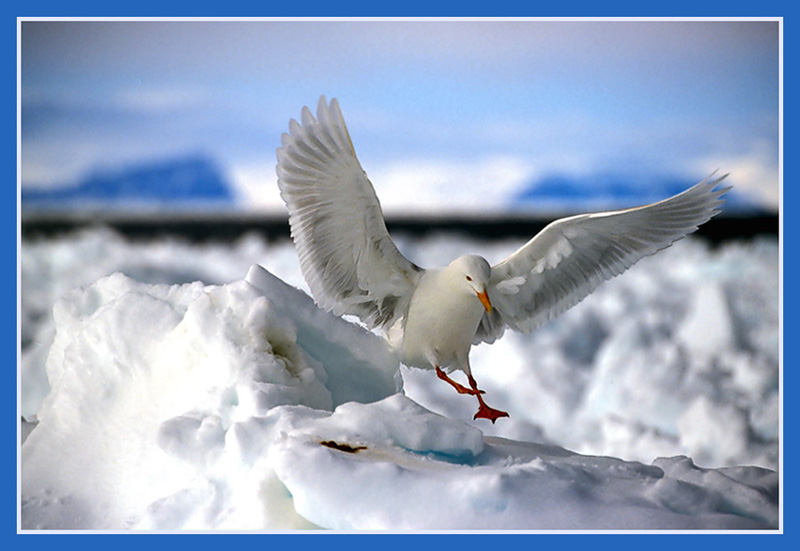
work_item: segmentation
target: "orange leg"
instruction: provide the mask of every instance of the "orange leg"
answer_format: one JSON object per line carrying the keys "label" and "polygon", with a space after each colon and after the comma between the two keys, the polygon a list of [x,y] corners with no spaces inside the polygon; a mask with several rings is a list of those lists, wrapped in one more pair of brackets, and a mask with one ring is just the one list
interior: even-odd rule
{"label": "orange leg", "polygon": [[446,375],[444,371],[441,370],[439,366],[435,366],[435,370],[438,377],[442,380],[453,386],[458,393],[463,394],[476,395],[478,396],[485,391],[478,390],[477,385],[473,385],[471,380],[472,390],[456,382]]}
{"label": "orange leg", "polygon": [[504,411],[495,409],[487,406],[483,400],[481,394],[484,392],[478,390],[477,383],[470,373],[468,374],[469,382],[473,390],[476,391],[475,395],[479,402],[479,411],[474,415],[473,419],[481,418],[490,420],[494,424],[498,418],[505,417],[509,417],[508,413]]}

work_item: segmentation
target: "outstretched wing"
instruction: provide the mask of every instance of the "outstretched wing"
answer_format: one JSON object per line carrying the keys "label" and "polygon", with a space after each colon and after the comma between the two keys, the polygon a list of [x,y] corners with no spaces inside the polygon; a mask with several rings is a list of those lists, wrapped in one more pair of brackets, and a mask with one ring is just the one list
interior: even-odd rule
{"label": "outstretched wing", "polygon": [[303,274],[319,306],[338,314],[355,314],[371,327],[390,325],[401,315],[422,270],[402,256],[389,236],[376,194],[357,158],[336,99],[328,105],[323,95],[319,101],[316,120],[306,106],[302,111],[302,125],[293,119],[289,123],[290,132],[282,135],[282,146],[277,149],[277,174],[281,196],[287,205],[292,237],[297,249]]}
{"label": "outstretched wing", "polygon": [[653,204],[623,210],[573,216],[554,221],[513,254],[492,268],[489,293],[495,312],[482,320],[476,339],[491,342],[501,335],[505,326],[525,333],[532,330],[578,303],[605,281],[620,274],[640,259],[667,247],[695,230],[718,212],[723,200],[719,197],[731,188],[714,189],[726,175],[713,180],[709,178],[675,196]]}

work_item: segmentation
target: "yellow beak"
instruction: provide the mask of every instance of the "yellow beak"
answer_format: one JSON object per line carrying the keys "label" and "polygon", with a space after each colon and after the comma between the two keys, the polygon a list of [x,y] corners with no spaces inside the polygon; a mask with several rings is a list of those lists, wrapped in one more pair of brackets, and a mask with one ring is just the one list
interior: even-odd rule
{"label": "yellow beak", "polygon": [[492,305],[486,290],[482,290],[484,291],[476,293],[480,301],[484,307],[487,313],[491,313],[492,309]]}

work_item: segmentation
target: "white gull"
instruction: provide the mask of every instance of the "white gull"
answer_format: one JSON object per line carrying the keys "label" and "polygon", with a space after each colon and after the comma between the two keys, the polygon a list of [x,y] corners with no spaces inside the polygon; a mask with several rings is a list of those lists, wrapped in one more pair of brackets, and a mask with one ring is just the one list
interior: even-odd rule
{"label": "white gull", "polygon": [[[567,217],[552,222],[517,251],[493,267],[481,256],[464,255],[442,268],[422,269],[404,257],[390,238],[376,193],[358,160],[336,98],[328,104],[324,96],[319,99],[316,120],[307,107],[302,110],[301,124],[292,119],[277,151],[278,186],[289,211],[289,221],[303,274],[318,305],[338,315],[357,315],[369,328],[381,328],[404,365],[433,370],[460,393],[476,396],[480,407],[474,417],[494,421],[509,414],[486,405],[469,366],[469,351],[473,344],[496,341],[507,327],[522,332],[531,331],[581,301],[601,283],[623,272],[644,256],[660,251],[698,228],[718,212],[728,188],[714,189],[724,177],[708,178],[681,193],[657,203],[628,209]],[[446,375],[456,369],[465,372],[469,388]]]}

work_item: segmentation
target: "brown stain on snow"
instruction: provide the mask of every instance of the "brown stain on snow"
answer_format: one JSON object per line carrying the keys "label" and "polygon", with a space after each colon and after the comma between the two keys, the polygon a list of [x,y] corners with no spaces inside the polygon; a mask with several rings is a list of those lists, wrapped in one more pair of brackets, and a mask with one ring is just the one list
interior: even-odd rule
{"label": "brown stain on snow", "polygon": [[334,441],[321,441],[320,444],[324,446],[344,452],[349,453],[355,453],[368,448],[365,446],[351,446],[347,444],[338,443]]}

